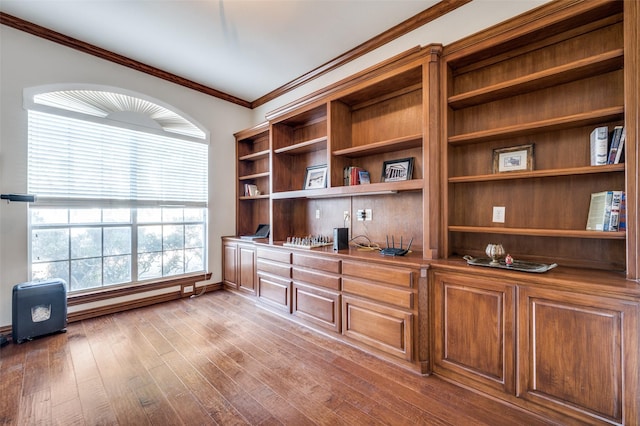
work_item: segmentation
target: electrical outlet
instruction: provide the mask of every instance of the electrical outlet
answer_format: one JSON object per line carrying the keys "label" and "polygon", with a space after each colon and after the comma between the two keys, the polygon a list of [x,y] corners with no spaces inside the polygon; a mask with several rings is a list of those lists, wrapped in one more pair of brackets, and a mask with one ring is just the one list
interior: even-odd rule
{"label": "electrical outlet", "polygon": [[504,223],[505,221],[505,210],[506,210],[504,206],[494,206],[493,209],[493,222],[496,223]]}
{"label": "electrical outlet", "polygon": [[316,219],[320,219],[320,209],[316,209],[315,215]]}
{"label": "electrical outlet", "polygon": [[372,219],[372,209],[365,209],[365,221],[371,221]]}
{"label": "electrical outlet", "polygon": [[357,220],[360,221],[364,221],[365,219],[365,210],[361,209],[357,210]]}
{"label": "electrical outlet", "polygon": [[343,214],[343,221],[346,222],[350,220],[350,215],[349,211],[344,211]]}

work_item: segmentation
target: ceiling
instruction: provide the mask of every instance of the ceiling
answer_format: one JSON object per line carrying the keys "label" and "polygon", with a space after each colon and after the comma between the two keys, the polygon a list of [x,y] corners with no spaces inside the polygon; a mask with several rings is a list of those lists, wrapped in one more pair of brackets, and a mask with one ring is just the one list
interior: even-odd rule
{"label": "ceiling", "polygon": [[12,16],[195,82],[249,102],[261,97],[327,63],[434,5],[440,0],[71,0],[0,0],[0,11]]}

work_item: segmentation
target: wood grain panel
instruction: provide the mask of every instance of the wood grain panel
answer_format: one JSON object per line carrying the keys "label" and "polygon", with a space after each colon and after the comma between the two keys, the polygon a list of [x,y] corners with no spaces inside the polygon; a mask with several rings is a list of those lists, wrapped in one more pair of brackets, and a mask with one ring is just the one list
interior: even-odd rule
{"label": "wood grain panel", "polygon": [[291,278],[291,267],[290,265],[258,259],[257,264],[257,269],[258,273],[264,272],[286,278]]}
{"label": "wood grain panel", "polygon": [[354,277],[368,279],[398,286],[412,288],[415,272],[409,269],[394,268],[394,267],[378,265],[369,263],[352,261],[348,260],[343,260],[342,269],[344,275],[349,275]]}
{"label": "wood grain panel", "polygon": [[625,419],[637,418],[637,354],[638,340],[637,331],[631,331],[637,327],[640,310],[638,304],[600,297],[554,293],[544,289],[522,288],[519,299],[521,329],[519,334],[520,360],[520,397],[565,412],[574,412],[587,419],[604,418],[617,423],[623,423]]}
{"label": "wood grain panel", "polygon": [[237,277],[236,273],[237,269],[237,243],[231,242],[223,242],[223,256],[222,260],[223,264],[223,280],[226,285],[233,288],[237,288]]}
{"label": "wood grain panel", "polygon": [[301,268],[293,267],[292,274],[294,280],[308,283],[332,289],[337,291],[341,290],[341,278],[337,275],[330,275],[326,273]]}
{"label": "wood grain panel", "polygon": [[293,303],[292,308],[293,314],[322,327],[339,333],[341,329],[340,302],[340,294],[336,292],[326,291],[315,287],[302,284],[294,281],[293,286]]}
{"label": "wood grain panel", "polygon": [[263,301],[273,306],[291,313],[291,281],[278,277],[262,273],[262,271],[258,271],[258,298]]}
{"label": "wood grain panel", "polygon": [[434,309],[434,371],[462,381],[514,394],[515,385],[515,287],[503,283],[471,277],[436,273],[434,277],[433,297]]}
{"label": "wood grain panel", "polygon": [[326,257],[322,257],[310,255],[306,255],[302,254],[295,252],[297,253],[293,253],[293,264],[326,272],[338,274],[341,272],[341,261],[338,259],[331,259]]}
{"label": "wood grain panel", "polygon": [[342,288],[343,292],[361,296],[384,303],[395,305],[402,308],[409,309],[413,309],[413,292],[387,286],[377,285],[371,282],[344,277]]}
{"label": "wood grain panel", "polygon": [[244,245],[240,244],[238,247],[238,254],[239,272],[238,289],[247,292],[254,295],[256,291],[256,270],[255,249],[253,245]]}
{"label": "wood grain panel", "polygon": [[413,314],[405,311],[383,306],[348,296],[342,296],[342,308],[343,324],[342,333],[346,336],[391,355],[411,361],[413,357]]}

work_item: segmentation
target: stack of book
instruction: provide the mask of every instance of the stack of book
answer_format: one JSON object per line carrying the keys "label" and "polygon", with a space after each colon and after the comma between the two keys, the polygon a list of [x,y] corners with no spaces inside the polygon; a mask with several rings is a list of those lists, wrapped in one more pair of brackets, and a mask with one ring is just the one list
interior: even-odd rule
{"label": "stack of book", "polygon": [[610,134],[608,130],[608,126],[601,126],[594,129],[590,136],[590,143],[591,165],[596,166],[610,164],[617,164],[623,161],[624,144],[626,137],[626,130],[624,126],[615,126]]}
{"label": "stack of book", "polygon": [[624,191],[601,191],[603,192],[592,193],[591,198],[586,229],[594,231],[622,231],[626,229],[626,199]]}
{"label": "stack of book", "polygon": [[260,195],[256,185],[252,184],[245,184],[244,187],[244,195],[250,197],[254,197]]}
{"label": "stack of book", "polygon": [[370,179],[369,172],[359,167],[355,166],[349,166],[344,168],[343,173],[344,178],[343,182],[344,186],[358,185],[363,184],[370,184]]}

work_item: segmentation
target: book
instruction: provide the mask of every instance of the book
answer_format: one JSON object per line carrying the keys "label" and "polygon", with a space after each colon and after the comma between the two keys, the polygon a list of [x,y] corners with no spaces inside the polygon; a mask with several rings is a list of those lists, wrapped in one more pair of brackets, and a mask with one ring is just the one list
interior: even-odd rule
{"label": "book", "polygon": [[611,231],[619,231],[619,221],[621,205],[622,201],[623,191],[612,191],[612,199],[611,203],[609,220],[608,229],[605,225],[606,230]]}
{"label": "book", "polygon": [[259,195],[259,193],[256,185],[252,184],[245,184],[245,196],[248,196],[253,197]]}
{"label": "book", "polygon": [[607,164],[608,144],[608,126],[603,126],[595,128],[591,133],[590,136],[590,143],[591,165],[594,166],[603,165]]}
{"label": "book", "polygon": [[615,158],[613,164],[618,164],[623,161],[624,157],[623,155],[624,151],[624,146],[626,138],[626,127],[623,127],[621,133],[619,142]]}
{"label": "book", "polygon": [[611,142],[608,155],[607,164],[615,164],[615,161],[621,138],[621,134],[623,133],[623,126],[615,126],[615,127],[611,134]]}
{"label": "book", "polygon": [[626,195],[624,191],[622,194],[621,201],[619,217],[618,222],[618,230],[621,231],[626,231]]}
{"label": "book", "polygon": [[359,170],[364,170],[359,167],[353,166],[355,167],[351,167],[351,169],[350,174],[351,172],[350,181],[350,185],[357,185],[360,183],[359,180]]}
{"label": "book", "polygon": [[360,170],[359,173],[359,180],[360,184],[369,184],[370,182],[370,176],[368,171],[364,170]]}
{"label": "book", "polygon": [[611,204],[613,193],[613,191],[603,191],[596,193],[592,193],[591,196],[590,204],[587,221],[586,230],[597,231],[605,231],[605,223],[608,230],[610,218]]}
{"label": "book", "polygon": [[365,170],[361,168],[356,166],[348,166],[343,169],[343,185],[346,186],[358,185],[361,184],[360,177],[360,172]]}

